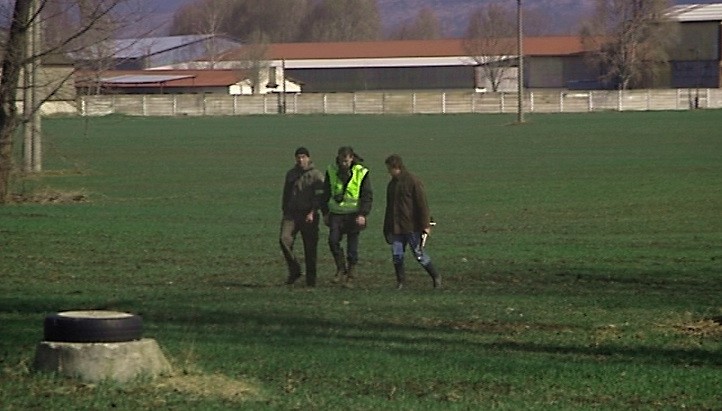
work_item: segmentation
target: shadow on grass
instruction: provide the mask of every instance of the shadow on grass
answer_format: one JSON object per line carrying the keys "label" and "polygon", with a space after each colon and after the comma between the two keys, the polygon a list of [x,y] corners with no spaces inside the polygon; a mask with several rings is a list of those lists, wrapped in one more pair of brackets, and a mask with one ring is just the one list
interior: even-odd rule
{"label": "shadow on grass", "polygon": [[[331,349],[348,349],[350,345],[355,349],[387,349],[407,355],[427,356],[441,347],[445,350],[484,352],[518,352],[580,357],[596,362],[645,363],[649,364],[722,367],[722,350],[709,350],[694,348],[670,348],[649,345],[627,346],[620,344],[583,345],[527,342],[525,338],[537,338],[539,333],[525,337],[524,332],[532,331],[552,333],[573,332],[585,342],[594,331],[575,326],[495,321],[477,322],[466,328],[450,323],[437,323],[426,325],[413,325],[382,321],[363,320],[356,322],[315,318],[306,316],[252,313],[230,313],[215,312],[198,314],[194,319],[173,318],[166,321],[180,326],[184,335],[197,326],[198,332],[215,341],[228,339],[228,344],[272,345],[285,350],[293,340],[293,345],[327,346]],[[172,331],[156,323],[158,331],[162,333]],[[215,334],[206,334],[205,327],[215,330]],[[194,324],[182,325],[186,320]],[[197,325],[201,318],[203,326]]]}

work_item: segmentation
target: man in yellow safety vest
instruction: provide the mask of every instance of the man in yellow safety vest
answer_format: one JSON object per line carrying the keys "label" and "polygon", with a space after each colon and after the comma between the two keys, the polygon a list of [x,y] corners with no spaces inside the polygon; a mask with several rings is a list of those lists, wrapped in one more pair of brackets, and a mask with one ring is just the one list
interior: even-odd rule
{"label": "man in yellow safety vest", "polygon": [[[356,266],[359,260],[358,249],[360,232],[367,226],[367,217],[371,210],[373,199],[373,193],[370,181],[368,168],[362,164],[363,160],[348,145],[339,148],[335,162],[327,167],[325,178],[324,200],[322,207],[324,222],[329,228],[328,244],[336,265],[336,271],[334,282],[344,282],[349,286],[356,275]],[[346,236],[346,252],[344,252],[341,242],[344,235]]]}

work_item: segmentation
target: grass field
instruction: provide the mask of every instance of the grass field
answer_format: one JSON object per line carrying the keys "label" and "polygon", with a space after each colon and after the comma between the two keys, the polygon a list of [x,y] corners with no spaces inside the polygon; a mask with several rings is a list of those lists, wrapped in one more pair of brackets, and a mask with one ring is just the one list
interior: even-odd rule
{"label": "grass field", "polygon": [[[0,410],[52,409],[347,409],[460,409],[720,409],[722,402],[722,169],[722,114],[718,111],[533,115],[525,125],[514,125],[514,115],[425,116],[320,116],[197,118],[53,118],[44,120],[45,174],[17,183],[16,191],[26,196],[74,198],[85,201],[11,204],[0,208]],[[286,273],[277,242],[283,173],[293,165],[293,152],[299,144],[308,147],[318,167],[326,167],[340,145],[351,145],[366,159],[376,196],[369,228],[362,234],[359,279],[353,290],[330,285],[333,270],[323,230],[320,247],[320,285],[314,289],[282,286]],[[45,314],[75,309],[112,309],[142,314],[148,337],[156,338],[174,367],[173,376],[127,384],[88,384],[30,370]],[[444,277],[444,289],[435,292],[421,267],[408,264],[408,288],[396,292],[390,253],[381,234],[387,177],[382,160],[395,151],[425,181],[436,226],[428,251]]]}

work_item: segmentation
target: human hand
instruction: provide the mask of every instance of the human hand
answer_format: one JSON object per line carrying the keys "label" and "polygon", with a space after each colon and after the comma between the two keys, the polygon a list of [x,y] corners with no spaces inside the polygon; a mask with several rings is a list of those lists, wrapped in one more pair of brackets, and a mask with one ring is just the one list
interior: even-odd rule
{"label": "human hand", "polygon": [[367,223],[366,217],[362,215],[360,215],[356,217],[356,224],[361,228],[365,228]]}

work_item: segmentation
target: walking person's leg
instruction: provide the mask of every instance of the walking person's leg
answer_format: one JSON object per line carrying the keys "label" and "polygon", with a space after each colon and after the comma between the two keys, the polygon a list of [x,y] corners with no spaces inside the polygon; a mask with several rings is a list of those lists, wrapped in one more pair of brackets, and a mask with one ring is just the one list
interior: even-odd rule
{"label": "walking person's leg", "polygon": [[317,268],[317,248],[319,237],[319,225],[318,218],[315,218],[312,223],[305,222],[301,231],[302,238],[304,246],[304,257],[306,272],[306,284],[309,286],[316,286]]}
{"label": "walking person's leg", "polygon": [[346,274],[346,262],[343,249],[341,245],[342,235],[342,216],[331,214],[329,217],[329,233],[328,242],[330,251],[334,259],[336,267],[336,271],[334,281],[336,282],[342,279]]}
{"label": "walking person's leg", "polygon": [[431,258],[421,245],[421,233],[414,233],[408,237],[410,247],[416,259],[429,275],[432,280],[433,288],[441,288],[441,276],[432,263]]}
{"label": "walking person's leg", "polygon": [[354,231],[347,233],[347,253],[346,258],[348,263],[347,276],[347,280],[352,280],[357,275],[356,268],[359,258],[358,252],[359,244],[359,238],[360,232],[355,230]]}
{"label": "walking person's leg", "polygon": [[298,232],[298,226],[294,220],[288,219],[283,219],[281,223],[279,242],[284,258],[288,268],[288,276],[285,284],[293,284],[301,275],[301,268],[299,263],[294,254],[293,249],[295,238]]}
{"label": "walking person's leg", "polygon": [[392,235],[391,246],[392,256],[392,260],[395,272],[397,283],[397,289],[401,289],[404,287],[405,283],[404,255],[407,242],[405,236],[399,235]]}

